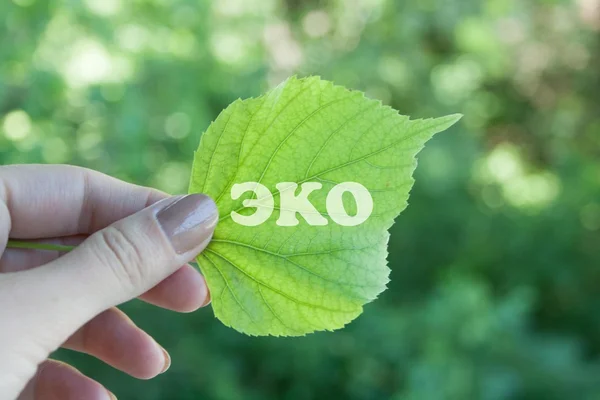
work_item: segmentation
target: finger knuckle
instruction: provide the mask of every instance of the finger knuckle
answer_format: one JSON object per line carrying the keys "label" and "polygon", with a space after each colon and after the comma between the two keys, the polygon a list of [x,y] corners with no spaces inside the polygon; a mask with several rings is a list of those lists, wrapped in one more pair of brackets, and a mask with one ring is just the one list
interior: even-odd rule
{"label": "finger knuckle", "polygon": [[100,258],[102,264],[111,269],[118,281],[123,284],[136,288],[141,286],[144,281],[145,276],[143,256],[141,251],[128,235],[119,228],[114,226],[111,226],[99,232],[99,237],[97,251],[98,258]]}

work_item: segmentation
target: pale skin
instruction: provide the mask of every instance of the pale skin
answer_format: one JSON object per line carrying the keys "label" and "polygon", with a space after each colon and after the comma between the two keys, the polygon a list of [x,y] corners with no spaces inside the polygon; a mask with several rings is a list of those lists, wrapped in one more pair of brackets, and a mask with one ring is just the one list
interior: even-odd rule
{"label": "pale skin", "polygon": [[[148,303],[177,312],[190,312],[208,304],[211,299],[205,280],[196,268],[188,264],[209,242],[219,216],[213,202],[204,196],[173,197],[153,189],[129,184],[93,171],[67,166],[0,166],[0,340],[0,399],[36,400],[105,399],[117,398],[106,387],[68,365],[48,358],[51,352],[61,347],[89,354],[136,378],[150,379],[166,371],[171,362],[169,355],[150,335],[139,328],[115,306],[136,297]],[[78,246],[70,252],[10,248],[9,240],[49,243]]]}

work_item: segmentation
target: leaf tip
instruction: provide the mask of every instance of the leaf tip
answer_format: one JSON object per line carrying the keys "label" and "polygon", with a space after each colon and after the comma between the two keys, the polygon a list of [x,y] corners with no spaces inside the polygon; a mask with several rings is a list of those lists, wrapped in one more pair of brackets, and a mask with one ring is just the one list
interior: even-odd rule
{"label": "leaf tip", "polygon": [[454,113],[456,114],[451,114],[444,117],[441,117],[445,119],[448,125],[447,124],[447,128],[448,128],[455,124],[462,119],[464,115],[460,113]]}

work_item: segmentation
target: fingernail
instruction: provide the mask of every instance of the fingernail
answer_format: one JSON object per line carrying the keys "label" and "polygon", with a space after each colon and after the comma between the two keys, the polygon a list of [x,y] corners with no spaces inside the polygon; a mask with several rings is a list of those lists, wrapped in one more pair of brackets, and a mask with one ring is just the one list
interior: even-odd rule
{"label": "fingernail", "polygon": [[167,351],[163,348],[161,347],[164,357],[164,366],[161,372],[161,374],[167,371],[169,368],[171,364],[171,360],[170,356]]}
{"label": "fingernail", "polygon": [[204,301],[201,307],[204,307],[210,304],[211,302],[211,298],[210,293],[207,289],[207,293]]}
{"label": "fingernail", "polygon": [[118,400],[116,396],[111,392],[107,390],[108,395],[110,400]]}
{"label": "fingernail", "polygon": [[158,212],[157,217],[158,222],[169,239],[175,251],[179,254],[185,253],[196,248],[202,243],[210,239],[218,220],[218,210],[213,200],[209,197],[203,194],[191,194],[177,200]]}

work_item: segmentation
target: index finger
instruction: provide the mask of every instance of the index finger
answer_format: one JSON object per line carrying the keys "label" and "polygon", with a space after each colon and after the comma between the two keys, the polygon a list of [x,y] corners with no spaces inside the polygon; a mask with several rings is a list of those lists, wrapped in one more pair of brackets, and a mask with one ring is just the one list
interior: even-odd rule
{"label": "index finger", "polygon": [[132,214],[168,196],[167,194],[154,189],[127,183],[95,171],[79,167],[63,165],[14,165],[0,167],[0,246],[4,245],[8,237],[16,239],[31,239],[82,234],[90,234]]}

